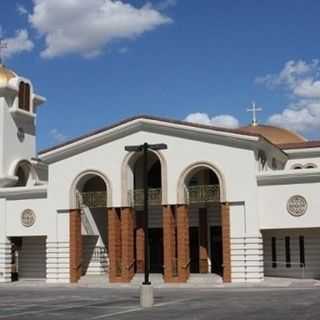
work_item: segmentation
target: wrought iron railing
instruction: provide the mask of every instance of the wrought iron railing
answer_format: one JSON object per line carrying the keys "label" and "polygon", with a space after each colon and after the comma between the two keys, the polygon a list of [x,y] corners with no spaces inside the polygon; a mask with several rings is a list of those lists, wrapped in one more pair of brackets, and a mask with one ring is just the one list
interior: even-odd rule
{"label": "wrought iron railing", "polygon": [[187,188],[186,192],[186,196],[187,202],[191,204],[194,203],[212,203],[219,202],[220,200],[220,186],[218,185],[198,185],[196,186],[191,186]]}
{"label": "wrought iron railing", "polygon": [[[129,200],[131,205],[135,207],[142,207],[144,204],[144,190],[142,189],[135,189],[133,192],[129,190]],[[148,203],[150,206],[154,206],[161,205],[162,197],[162,189],[158,188],[149,188],[148,191]]]}
{"label": "wrought iron railing", "polygon": [[78,202],[80,206],[86,206],[90,208],[103,208],[107,207],[107,192],[105,191],[98,191],[96,192],[79,192],[78,195]]}

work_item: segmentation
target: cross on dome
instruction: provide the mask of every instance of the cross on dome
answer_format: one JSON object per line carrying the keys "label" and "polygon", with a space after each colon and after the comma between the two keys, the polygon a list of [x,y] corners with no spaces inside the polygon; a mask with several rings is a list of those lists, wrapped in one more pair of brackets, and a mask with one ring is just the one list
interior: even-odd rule
{"label": "cross on dome", "polygon": [[257,112],[263,111],[262,110],[262,108],[257,107],[255,102],[253,100],[251,108],[249,108],[248,107],[247,112],[252,112],[252,126],[257,126],[258,122],[257,124]]}
{"label": "cross on dome", "polygon": [[8,48],[7,43],[0,39],[0,65],[4,64],[3,63],[3,51]]}

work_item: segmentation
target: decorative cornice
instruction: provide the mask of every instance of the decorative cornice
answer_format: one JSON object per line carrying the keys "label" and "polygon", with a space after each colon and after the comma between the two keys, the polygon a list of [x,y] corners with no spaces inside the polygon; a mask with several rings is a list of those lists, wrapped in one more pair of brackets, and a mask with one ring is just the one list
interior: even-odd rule
{"label": "decorative cornice", "polygon": [[275,185],[288,184],[292,184],[311,183],[320,182],[320,172],[318,169],[312,170],[314,169],[301,169],[294,172],[282,172],[261,174],[257,176],[258,185]]}
{"label": "decorative cornice", "polygon": [[45,197],[47,194],[47,186],[34,186],[32,187],[16,187],[4,188],[0,188],[0,198],[13,199],[22,199],[38,197]]}

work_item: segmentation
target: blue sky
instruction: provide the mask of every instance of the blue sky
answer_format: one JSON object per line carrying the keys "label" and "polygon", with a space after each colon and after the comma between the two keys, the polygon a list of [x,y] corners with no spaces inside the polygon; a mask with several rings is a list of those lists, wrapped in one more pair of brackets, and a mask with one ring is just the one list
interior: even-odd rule
{"label": "blue sky", "polygon": [[9,43],[4,62],[18,73],[32,79],[37,92],[49,100],[38,112],[38,149],[42,148],[79,135],[88,131],[137,114],[147,114],[184,120],[189,115],[189,120],[231,127],[248,124],[251,118],[246,109],[253,99],[264,110],[259,116],[260,122],[285,126],[298,131],[310,138],[319,138],[320,120],[319,43],[318,39],[320,2],[315,0],[265,1],[160,0],[147,2],[140,0],[123,1],[99,0],[22,0],[18,1],[1,1],[0,20],[2,38]]}

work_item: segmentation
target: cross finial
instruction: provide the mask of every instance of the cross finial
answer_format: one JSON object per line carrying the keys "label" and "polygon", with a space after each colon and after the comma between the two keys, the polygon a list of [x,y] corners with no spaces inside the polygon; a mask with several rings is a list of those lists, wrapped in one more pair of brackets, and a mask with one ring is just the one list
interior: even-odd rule
{"label": "cross finial", "polygon": [[257,126],[257,112],[263,111],[262,110],[262,108],[257,107],[255,102],[253,100],[252,105],[252,107],[247,109],[247,112],[252,112],[252,126]]}
{"label": "cross finial", "polygon": [[3,51],[8,48],[7,43],[0,39],[0,65],[4,64],[3,63]]}

